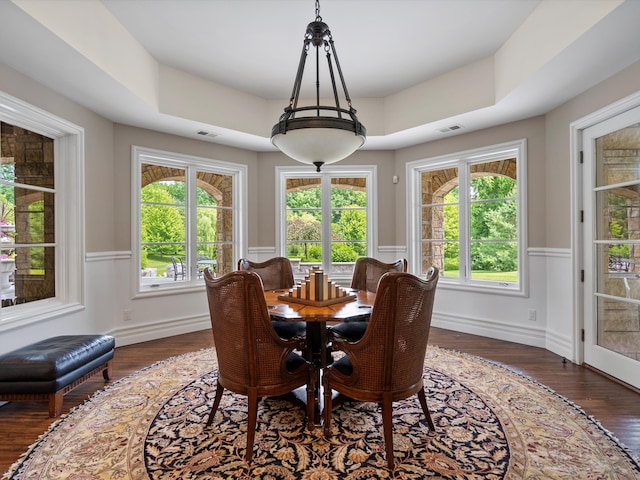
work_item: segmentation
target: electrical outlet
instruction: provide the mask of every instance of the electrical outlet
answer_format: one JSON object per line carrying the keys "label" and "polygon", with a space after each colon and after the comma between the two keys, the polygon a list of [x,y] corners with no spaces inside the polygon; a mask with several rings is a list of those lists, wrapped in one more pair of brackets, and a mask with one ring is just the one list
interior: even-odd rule
{"label": "electrical outlet", "polygon": [[123,320],[126,321],[130,321],[131,319],[131,311],[130,309],[127,309],[123,310]]}
{"label": "electrical outlet", "polygon": [[536,320],[536,310],[534,309],[529,309],[528,312],[528,317],[529,321],[531,321],[535,322]]}

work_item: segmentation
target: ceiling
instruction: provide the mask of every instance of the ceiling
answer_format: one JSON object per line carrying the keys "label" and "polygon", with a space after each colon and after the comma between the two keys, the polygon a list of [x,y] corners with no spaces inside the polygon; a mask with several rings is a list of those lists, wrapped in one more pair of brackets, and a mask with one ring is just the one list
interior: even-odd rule
{"label": "ceiling", "polygon": [[[351,99],[369,133],[364,149],[396,149],[452,135],[543,114],[640,59],[640,0],[321,0],[320,15],[330,27]],[[288,102],[307,24],[315,19],[315,5],[309,0],[0,0],[1,62],[115,122],[258,151],[275,151],[268,140],[271,128]],[[453,124],[462,128],[451,132]]]}

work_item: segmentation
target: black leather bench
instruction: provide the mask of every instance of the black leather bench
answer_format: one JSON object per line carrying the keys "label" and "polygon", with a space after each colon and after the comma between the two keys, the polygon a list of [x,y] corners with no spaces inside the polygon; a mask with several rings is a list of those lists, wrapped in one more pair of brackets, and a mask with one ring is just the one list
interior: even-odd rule
{"label": "black leather bench", "polygon": [[115,338],[108,335],[68,335],[50,338],[18,349],[0,356],[0,401],[21,401],[48,400],[50,417],[57,417],[61,413],[64,395],[97,373],[102,372],[105,380],[109,380],[111,376],[111,369],[115,348]]}

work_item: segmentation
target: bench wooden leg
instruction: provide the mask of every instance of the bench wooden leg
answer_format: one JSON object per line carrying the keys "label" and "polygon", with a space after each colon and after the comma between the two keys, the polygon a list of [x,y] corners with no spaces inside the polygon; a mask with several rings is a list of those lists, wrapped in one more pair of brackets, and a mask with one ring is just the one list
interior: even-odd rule
{"label": "bench wooden leg", "polygon": [[105,368],[102,373],[103,373],[103,378],[106,380],[110,380],[112,376],[112,361],[108,361]]}
{"label": "bench wooden leg", "polygon": [[64,395],[64,391],[61,390],[53,394],[50,394],[48,403],[49,409],[49,417],[56,417],[60,416],[62,409]]}

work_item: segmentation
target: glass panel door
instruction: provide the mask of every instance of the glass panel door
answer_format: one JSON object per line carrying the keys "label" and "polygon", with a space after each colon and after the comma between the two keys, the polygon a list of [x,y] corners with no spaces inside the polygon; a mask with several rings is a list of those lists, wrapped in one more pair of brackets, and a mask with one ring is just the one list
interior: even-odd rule
{"label": "glass panel door", "polygon": [[640,387],[640,107],[586,129],[583,138],[585,165],[584,197],[585,201],[585,363],[636,387]]}

